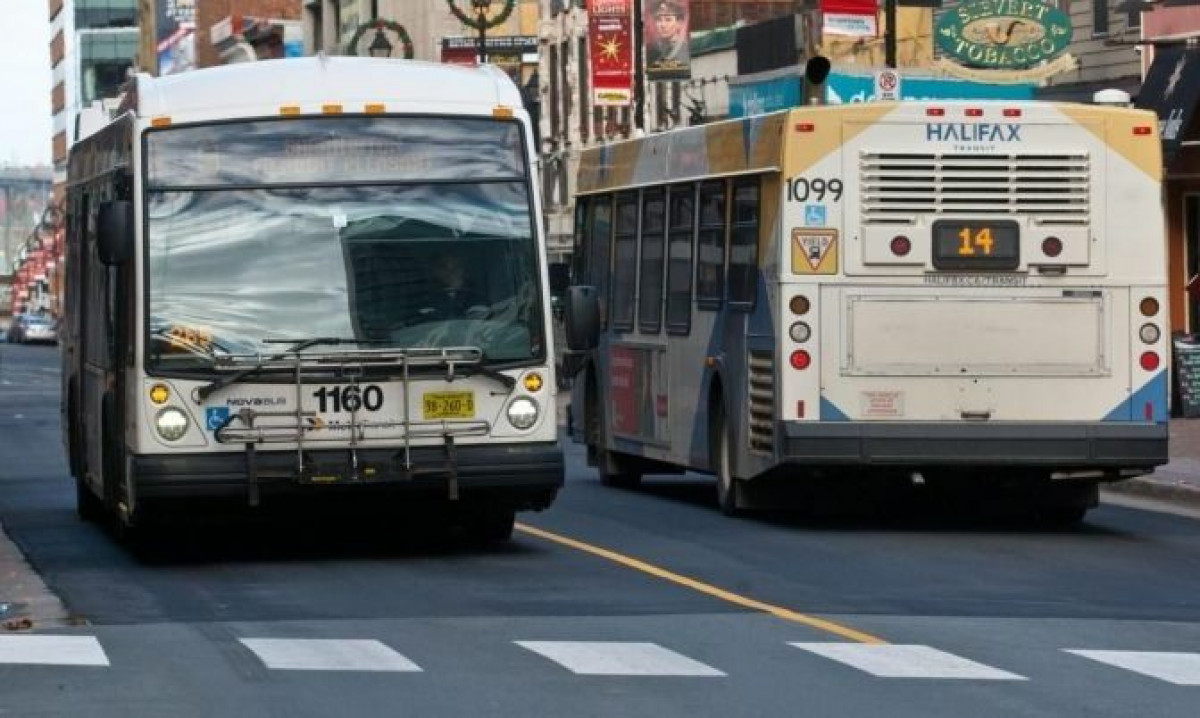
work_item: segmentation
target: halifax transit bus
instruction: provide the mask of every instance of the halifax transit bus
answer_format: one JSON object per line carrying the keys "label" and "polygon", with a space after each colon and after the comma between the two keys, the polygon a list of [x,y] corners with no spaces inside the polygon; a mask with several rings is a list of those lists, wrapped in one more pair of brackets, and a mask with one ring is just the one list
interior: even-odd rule
{"label": "halifax transit bus", "polygon": [[634,485],[647,473],[693,470],[716,474],[718,505],[727,513],[775,505],[804,484],[851,485],[850,478],[952,487],[984,499],[1006,492],[1046,521],[1076,523],[1097,501],[1097,484],[1145,473],[1167,460],[1166,252],[1157,122],[1151,113],[1109,106],[1031,102],[971,103],[947,101],[808,107],[677,130],[585,151],[579,170],[574,277],[567,301],[569,362],[575,372],[571,428],[607,484]]}
{"label": "halifax transit bus", "polygon": [[563,482],[563,459],[556,438],[555,377],[545,254],[530,122],[515,84],[501,71],[403,61],[322,57],[248,63],[159,78],[137,75],[116,118],[74,145],[69,159],[66,319],[62,329],[64,437],[83,517],[111,513],[128,529],[162,509],[209,497],[259,506],[278,494],[379,496],[406,503],[421,498],[447,507],[483,538],[507,538],[513,529],[514,511],[549,507]]}

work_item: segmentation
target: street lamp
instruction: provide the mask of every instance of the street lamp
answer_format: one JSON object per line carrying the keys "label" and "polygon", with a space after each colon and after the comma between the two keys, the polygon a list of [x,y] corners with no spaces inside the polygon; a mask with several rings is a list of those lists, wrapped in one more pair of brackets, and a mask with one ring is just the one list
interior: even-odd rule
{"label": "street lamp", "polygon": [[382,24],[377,26],[375,37],[368,48],[370,56],[376,58],[386,58],[390,57],[394,46],[389,42],[384,33]]}
{"label": "street lamp", "polygon": [[492,0],[471,0],[472,6],[476,13],[479,32],[479,50],[480,64],[485,64],[487,60],[486,42],[487,12],[492,4]]}

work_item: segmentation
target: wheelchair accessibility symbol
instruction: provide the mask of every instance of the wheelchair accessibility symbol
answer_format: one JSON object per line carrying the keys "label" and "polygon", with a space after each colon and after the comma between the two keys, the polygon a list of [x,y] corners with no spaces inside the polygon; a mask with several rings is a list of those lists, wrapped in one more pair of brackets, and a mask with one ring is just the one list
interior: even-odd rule
{"label": "wheelchair accessibility symbol", "polygon": [[825,226],[827,217],[826,208],[822,205],[805,205],[805,211],[804,220],[805,226]]}
{"label": "wheelchair accessibility symbol", "polygon": [[229,419],[230,411],[229,407],[208,407],[206,410],[206,426],[209,431],[216,431]]}

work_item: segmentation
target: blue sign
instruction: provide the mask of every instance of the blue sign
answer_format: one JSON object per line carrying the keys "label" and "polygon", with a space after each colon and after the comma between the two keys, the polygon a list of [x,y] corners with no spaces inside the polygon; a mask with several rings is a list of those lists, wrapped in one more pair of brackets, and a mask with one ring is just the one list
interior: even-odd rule
{"label": "blue sign", "polygon": [[230,411],[229,407],[208,407],[206,410],[206,426],[209,431],[216,431],[229,419]]}
{"label": "blue sign", "polygon": [[801,105],[802,95],[802,78],[796,74],[773,79],[747,83],[729,84],[729,99],[730,117],[744,117],[772,112]]}
{"label": "blue sign", "polygon": [[[1034,84],[993,84],[946,78],[902,76],[900,87],[900,100],[954,100],[958,99],[1001,100],[1028,100],[1034,97]],[[873,76],[836,73],[829,74],[826,84],[826,103],[831,104],[842,104],[873,101],[875,84]]]}
{"label": "blue sign", "polygon": [[819,205],[805,205],[804,221],[806,226],[813,226],[822,227],[826,225],[826,219],[827,215],[825,206]]}

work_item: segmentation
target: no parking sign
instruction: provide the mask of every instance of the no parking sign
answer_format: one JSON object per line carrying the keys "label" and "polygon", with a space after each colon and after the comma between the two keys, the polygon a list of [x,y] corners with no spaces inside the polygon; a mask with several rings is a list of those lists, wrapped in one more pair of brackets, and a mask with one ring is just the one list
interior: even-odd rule
{"label": "no parking sign", "polygon": [[899,72],[893,69],[885,69],[875,72],[875,90],[874,94],[877,101],[899,101],[901,94],[900,88],[901,82],[901,78]]}

